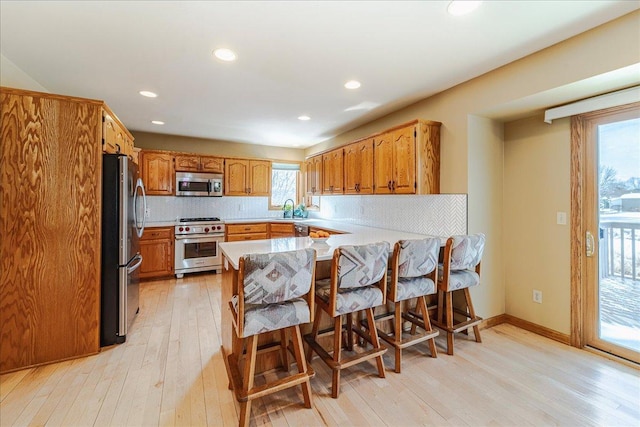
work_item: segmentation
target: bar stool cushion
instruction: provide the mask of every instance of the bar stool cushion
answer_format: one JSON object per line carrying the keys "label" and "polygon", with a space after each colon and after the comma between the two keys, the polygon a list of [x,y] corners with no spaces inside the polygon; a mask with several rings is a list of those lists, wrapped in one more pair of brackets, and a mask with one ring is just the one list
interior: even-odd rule
{"label": "bar stool cushion", "polygon": [[[448,289],[445,291],[452,291],[467,288],[473,287],[479,285],[480,281],[480,277],[475,271],[469,270],[461,270],[459,271],[451,271],[449,276]],[[442,265],[439,268],[439,277],[442,277],[443,271]]]}
{"label": "bar stool cushion", "polygon": [[[351,313],[365,309],[380,306],[383,302],[383,294],[379,287],[375,286],[367,286],[353,289],[339,289],[336,298],[336,313],[340,315]],[[316,296],[328,304],[330,295],[330,279],[323,279],[316,281]],[[377,279],[380,280],[381,276]]]}
{"label": "bar stool cushion", "polygon": [[414,277],[412,278],[398,278],[396,294],[396,298],[394,302],[403,301],[407,299],[421,296],[434,294],[436,291],[436,286],[433,280],[425,277]]}
{"label": "bar stool cushion", "polygon": [[300,324],[308,323],[311,321],[309,307],[305,299],[297,298],[282,303],[278,303],[262,305],[245,305],[245,312],[243,338],[262,333],[281,329]]}

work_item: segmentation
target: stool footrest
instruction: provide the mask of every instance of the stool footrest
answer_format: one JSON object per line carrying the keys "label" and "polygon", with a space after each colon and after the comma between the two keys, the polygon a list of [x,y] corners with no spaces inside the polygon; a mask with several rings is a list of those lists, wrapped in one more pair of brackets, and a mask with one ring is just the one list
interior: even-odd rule
{"label": "stool footrest", "polygon": [[244,402],[264,396],[281,390],[299,385],[311,378],[315,377],[315,372],[310,365],[307,365],[307,371],[295,374],[279,379],[275,381],[256,386],[251,389],[245,394],[242,389],[242,380],[238,366],[238,357],[234,354],[227,355],[223,347],[221,347],[221,350],[227,371],[228,376],[231,382],[236,399],[240,402]]}

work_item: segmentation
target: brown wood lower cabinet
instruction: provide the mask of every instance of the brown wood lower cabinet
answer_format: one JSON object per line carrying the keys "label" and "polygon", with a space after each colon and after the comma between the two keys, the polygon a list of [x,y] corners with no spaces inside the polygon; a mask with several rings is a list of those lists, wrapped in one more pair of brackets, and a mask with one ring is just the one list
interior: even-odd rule
{"label": "brown wood lower cabinet", "polygon": [[270,223],[270,238],[294,237],[295,237],[295,231],[293,223]]}
{"label": "brown wood lower cabinet", "polygon": [[229,242],[251,240],[260,240],[269,238],[268,229],[268,223],[245,223],[241,224],[226,224],[226,230],[225,241]]}
{"label": "brown wood lower cabinet", "polygon": [[171,276],[174,272],[174,227],[155,227],[153,228],[146,228],[142,238],[140,240],[140,252],[143,258],[142,264],[140,268],[140,278],[144,279]]}

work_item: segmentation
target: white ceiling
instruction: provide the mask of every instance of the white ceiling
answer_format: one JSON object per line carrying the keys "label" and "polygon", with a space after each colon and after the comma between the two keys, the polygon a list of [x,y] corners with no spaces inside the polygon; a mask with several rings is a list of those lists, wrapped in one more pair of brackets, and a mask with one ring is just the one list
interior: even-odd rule
{"label": "white ceiling", "polygon": [[[448,1],[300,1],[215,2],[195,1],[62,2],[0,1],[0,53],[51,92],[105,100],[129,129],[277,146],[307,147],[618,17],[640,8],[639,1],[555,1],[485,1],[475,13],[457,18],[446,13]],[[239,57],[234,63],[223,63],[210,54],[217,47],[231,47]],[[349,79],[361,80],[362,88],[349,91],[342,86]],[[159,98],[151,99],[138,95],[139,90],[157,91]],[[298,121],[298,115],[310,115],[310,121]],[[153,125],[150,120],[163,120],[164,126]]]}

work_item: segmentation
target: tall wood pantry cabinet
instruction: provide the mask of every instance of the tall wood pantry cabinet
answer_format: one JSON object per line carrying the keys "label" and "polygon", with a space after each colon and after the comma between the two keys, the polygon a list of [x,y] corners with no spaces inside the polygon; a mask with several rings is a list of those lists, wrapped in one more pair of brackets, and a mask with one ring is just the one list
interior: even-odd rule
{"label": "tall wood pantry cabinet", "polygon": [[0,373],[56,361],[97,353],[99,349],[101,242],[101,218],[103,114],[109,111],[102,101],[77,98],[1,87],[0,93],[0,192],[2,199],[0,208]]}

